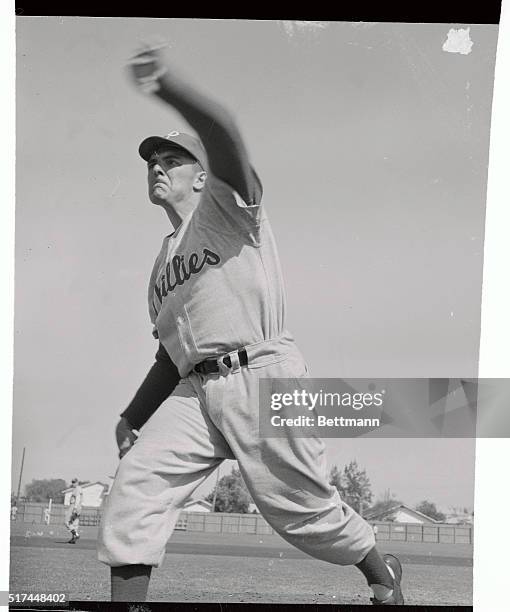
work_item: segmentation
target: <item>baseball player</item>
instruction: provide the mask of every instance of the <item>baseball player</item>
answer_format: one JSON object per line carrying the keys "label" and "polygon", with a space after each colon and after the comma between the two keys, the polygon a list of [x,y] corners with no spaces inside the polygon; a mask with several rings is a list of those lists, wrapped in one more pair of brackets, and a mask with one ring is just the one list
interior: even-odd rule
{"label": "baseball player", "polygon": [[164,210],[175,231],[165,237],[150,278],[148,298],[150,316],[159,345],[155,363],[116,428],[121,458],[103,514],[98,543],[98,559],[111,567],[112,601],[145,601],[152,568],[161,565],[166,545],[185,501],[224,459],[236,459],[255,503],[269,524],[289,542],[313,557],[339,565],[356,565],[363,573],[373,591],[373,603],[385,605],[402,604],[401,567],[397,557],[378,554],[372,527],[340,499],[337,489],[328,483],[323,441],[316,437],[298,438],[289,427],[285,437],[262,439],[259,435],[258,378],[299,378],[308,376],[306,364],[285,324],[285,300],[281,270],[274,239],[262,199],[262,185],[250,162],[246,148],[233,118],[221,105],[209,99],[163,62],[160,49],[146,47],[132,59],[129,69],[136,84],[178,111],[203,141],[175,130],[164,136],[150,136],[139,145],[139,154],[146,161],[149,200]]}
{"label": "baseball player", "polygon": [[78,532],[79,526],[79,518],[81,513],[82,503],[82,497],[83,495],[81,486],[79,484],[78,478],[74,478],[71,482],[73,489],[70,498],[70,505],[66,512],[65,521],[65,525],[70,532],[72,537],[67,543],[74,544],[80,537]]}

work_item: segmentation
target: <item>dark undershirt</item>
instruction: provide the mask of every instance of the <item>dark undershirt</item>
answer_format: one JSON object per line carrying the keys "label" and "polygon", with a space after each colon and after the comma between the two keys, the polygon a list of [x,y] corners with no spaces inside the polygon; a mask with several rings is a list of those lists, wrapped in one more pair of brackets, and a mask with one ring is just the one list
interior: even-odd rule
{"label": "dark undershirt", "polygon": [[171,360],[167,352],[160,342],[159,347],[155,357],[156,360],[128,406],[121,414],[129,423],[133,429],[139,430],[148,420],[157,409],[170,395],[180,380],[180,376],[176,367]]}

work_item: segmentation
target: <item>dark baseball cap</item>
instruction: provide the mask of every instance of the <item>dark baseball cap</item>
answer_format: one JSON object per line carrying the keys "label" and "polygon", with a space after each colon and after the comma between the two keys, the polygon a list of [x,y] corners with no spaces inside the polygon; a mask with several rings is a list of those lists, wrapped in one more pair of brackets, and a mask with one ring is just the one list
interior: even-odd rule
{"label": "dark baseball cap", "polygon": [[207,169],[207,156],[204,148],[200,140],[188,134],[174,130],[165,136],[151,136],[143,140],[139,147],[139,155],[146,161],[148,161],[153,152],[159,148],[171,144],[181,148],[194,157],[199,162],[203,169]]}

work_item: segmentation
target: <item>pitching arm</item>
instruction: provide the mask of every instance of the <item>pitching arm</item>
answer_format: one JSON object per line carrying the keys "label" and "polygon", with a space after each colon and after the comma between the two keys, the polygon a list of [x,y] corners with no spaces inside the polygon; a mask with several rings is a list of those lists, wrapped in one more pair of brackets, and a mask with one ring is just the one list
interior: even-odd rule
{"label": "pitching arm", "polygon": [[204,94],[177,73],[173,67],[163,63],[159,48],[150,48],[140,52],[132,60],[130,66],[132,76],[139,87],[154,94],[177,110],[198,134],[207,152],[210,172],[238,193],[248,206],[259,205],[262,194],[261,185],[250,164],[248,153],[240,132],[232,115],[221,105]]}

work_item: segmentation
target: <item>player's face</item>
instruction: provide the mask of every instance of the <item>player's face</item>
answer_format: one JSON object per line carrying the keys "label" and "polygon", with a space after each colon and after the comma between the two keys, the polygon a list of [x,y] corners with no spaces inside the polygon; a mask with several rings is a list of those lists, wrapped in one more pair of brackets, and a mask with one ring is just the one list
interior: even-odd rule
{"label": "player's face", "polygon": [[197,175],[201,172],[201,168],[193,157],[181,149],[168,147],[157,151],[152,154],[147,164],[148,170],[148,191],[151,202],[157,205],[174,205],[186,200],[194,193]]}

